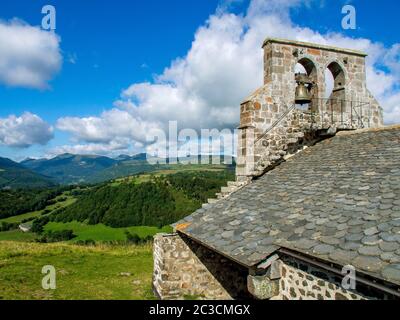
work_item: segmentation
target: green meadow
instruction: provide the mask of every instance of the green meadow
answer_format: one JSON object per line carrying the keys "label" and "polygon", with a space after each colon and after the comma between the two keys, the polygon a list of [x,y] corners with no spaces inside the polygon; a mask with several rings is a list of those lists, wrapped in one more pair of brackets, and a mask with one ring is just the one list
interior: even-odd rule
{"label": "green meadow", "polygon": [[44,231],[53,231],[72,230],[77,237],[70,241],[72,242],[89,240],[100,241],[121,241],[126,240],[126,236],[125,232],[127,231],[133,234],[137,234],[141,238],[145,238],[149,236],[152,236],[158,233],[167,233],[172,231],[172,228],[168,226],[160,229],[155,227],[148,227],[144,226],[120,228],[112,228],[102,224],[92,225],[73,221],[75,222],[64,223],[50,222],[45,226]]}
{"label": "green meadow", "polygon": [[[12,231],[8,231],[0,232],[0,241],[28,241],[26,242],[34,241],[37,236],[36,235],[36,234],[29,232],[26,233],[21,231],[22,230],[10,230]],[[1,273],[1,269],[0,271]]]}
{"label": "green meadow", "polygon": [[[0,241],[0,299],[13,300],[127,300],[135,300],[154,299],[151,288],[152,270],[153,266],[151,245],[125,246],[98,245],[93,247],[79,246],[64,243],[48,244],[28,243]],[[46,265],[51,265],[55,267],[56,273],[56,290],[43,290],[41,283],[43,277],[42,268]]]}
{"label": "green meadow", "polygon": [[[35,227],[44,220],[43,230],[36,233],[13,230],[0,232],[0,299],[19,300],[127,300],[132,299],[137,300],[154,299],[151,285],[153,268],[152,246],[151,241],[139,245],[134,235],[146,240],[158,233],[170,233],[173,229],[169,226],[158,228],[154,222],[165,216],[172,220],[167,214],[184,216],[198,209],[204,200],[214,195],[231,178],[232,172],[225,173],[226,167],[222,166],[171,165],[166,169],[113,180],[103,184],[74,189],[54,198],[43,210],[34,211],[2,219],[0,223],[4,222],[21,224],[23,220],[31,219],[27,224],[32,224],[32,220],[36,218]],[[148,211],[153,215],[154,221],[147,226],[111,227],[107,221],[96,220],[93,224],[89,224],[90,216],[79,216],[79,214],[101,211],[103,207],[96,207],[99,203],[103,204],[106,212],[117,216],[126,208],[120,204],[127,199],[134,199],[149,207]],[[48,265],[55,266],[57,288],[53,290],[43,290],[41,283],[43,278],[42,267]],[[68,241],[53,243],[39,243],[44,235],[59,233],[70,229],[76,237]],[[157,210],[150,211],[153,204],[158,201],[159,206]],[[96,193],[103,189],[107,191],[102,198]],[[149,183],[153,181],[157,188],[150,188]],[[140,225],[140,221],[125,225]],[[72,214],[66,218],[60,215],[67,213]],[[138,186],[147,183],[147,188]],[[132,237],[127,240],[127,231]],[[161,222],[160,225],[176,221]],[[134,198],[138,194],[143,196]],[[137,212],[142,208],[138,207]]]}

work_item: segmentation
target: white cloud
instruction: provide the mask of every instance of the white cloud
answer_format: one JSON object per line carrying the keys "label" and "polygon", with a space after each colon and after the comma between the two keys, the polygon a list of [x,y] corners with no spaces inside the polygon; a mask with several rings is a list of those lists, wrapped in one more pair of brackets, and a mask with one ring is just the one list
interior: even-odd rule
{"label": "white cloud", "polygon": [[[350,38],[338,33],[322,34],[309,28],[296,25],[290,18],[289,12],[291,8],[303,6],[313,6],[313,1],[289,0],[252,0],[245,15],[236,15],[219,8],[215,14],[210,16],[206,23],[197,30],[191,47],[186,56],[177,59],[150,83],[146,82],[133,84],[123,91],[119,100],[115,102],[114,109],[103,113],[99,117],[83,118],[66,118],[59,121],[58,128],[72,133],[76,140],[103,143],[121,137],[143,142],[146,134],[150,128],[160,128],[165,130],[169,120],[177,120],[180,128],[192,128],[198,130],[202,128],[233,128],[239,124],[239,103],[249,94],[262,85],[263,71],[263,53],[260,46],[266,37],[278,37],[320,43],[361,50],[368,53],[367,68],[368,86],[385,107],[386,118],[393,117],[399,122],[400,115],[396,108],[400,105],[399,96],[395,86],[399,79],[398,66],[398,57],[399,45],[393,46],[387,55],[384,45],[360,38]],[[382,65],[387,69],[381,70]]]}
{"label": "white cloud", "polygon": [[0,118],[0,145],[4,145],[9,147],[26,148],[36,144],[44,145],[53,138],[53,128],[39,117],[31,113],[27,112],[18,117],[11,115],[6,118]]}
{"label": "white cloud", "polygon": [[48,87],[48,81],[60,70],[62,62],[62,58],[59,45],[61,40],[55,33],[42,30],[38,27],[34,27],[27,24],[20,20],[14,19],[8,22],[0,21],[0,83],[10,86],[44,89]]}
{"label": "white cloud", "polygon": [[85,118],[71,117],[60,118],[57,122],[56,127],[60,130],[72,133],[76,141],[83,141],[91,143],[101,143],[99,144],[109,143],[122,138],[127,138],[132,139],[137,142],[146,142],[146,132],[148,132],[154,128],[158,128],[161,124],[143,121],[126,111],[115,108],[105,112],[104,111],[100,117],[89,117]]}
{"label": "white cloud", "polygon": [[129,153],[129,144],[125,141],[114,141],[105,144],[97,143],[82,144],[72,145],[68,145],[60,146],[56,147],[49,151],[47,157],[51,158],[52,157],[57,155],[66,153],[75,154],[82,154],[87,155],[91,154],[106,155],[110,155],[114,154],[118,155],[122,152]]}

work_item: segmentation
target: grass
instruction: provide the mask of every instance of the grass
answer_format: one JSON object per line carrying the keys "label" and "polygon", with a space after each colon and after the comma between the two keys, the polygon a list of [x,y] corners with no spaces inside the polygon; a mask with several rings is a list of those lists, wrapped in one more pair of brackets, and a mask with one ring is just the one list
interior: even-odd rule
{"label": "grass", "polygon": [[152,236],[158,233],[167,233],[172,231],[171,227],[167,226],[161,229],[154,227],[149,227],[141,226],[137,227],[117,228],[113,228],[103,225],[104,224],[90,225],[74,221],[74,222],[65,223],[51,222],[45,226],[44,231],[50,231],[73,230],[75,235],[78,235],[70,242],[75,242],[81,240],[108,241],[126,240],[125,230],[127,230],[131,233],[136,233],[139,237],[144,238],[148,236]]}
{"label": "grass", "polygon": [[223,164],[174,164],[169,166],[172,169],[166,170],[159,170],[158,172],[165,174],[174,173],[185,171],[221,171],[226,170],[227,166]]}
{"label": "grass", "polygon": [[0,232],[0,241],[18,241],[25,242],[34,241],[37,236],[33,233],[28,232],[26,233],[25,233],[20,230],[12,230],[10,231]]}
{"label": "grass", "polygon": [[111,183],[112,186],[117,186],[123,183],[132,183],[139,184],[150,181],[152,177],[159,177],[164,175],[168,175],[175,174],[179,172],[193,172],[206,171],[210,172],[215,171],[219,172],[227,169],[225,165],[212,165],[190,164],[175,164],[173,165],[168,165],[170,168],[166,169],[155,170],[149,173],[147,173],[120,178],[114,179]]}
{"label": "grass", "polygon": [[57,209],[68,206],[74,203],[77,199],[65,193],[55,198],[56,201],[63,197],[66,197],[66,201],[58,202],[54,204],[48,206],[44,209],[43,210],[35,211],[19,215],[6,218],[2,219],[0,219],[0,225],[2,222],[13,223],[20,223],[25,219],[33,218],[41,216],[44,211],[47,210],[51,212]]}
{"label": "grass", "polygon": [[[19,300],[49,300],[119,300],[133,299],[137,300],[154,299],[151,289],[152,270],[153,266],[151,245],[133,246],[108,246],[104,245],[91,247],[86,247],[69,244],[47,244],[8,242],[0,242],[0,299]],[[56,290],[43,290],[41,284],[43,275],[41,271],[44,265],[53,265],[56,270]]]}
{"label": "grass", "polygon": [[1,222],[14,223],[20,223],[25,219],[33,218],[37,217],[41,215],[42,211],[33,211],[35,212],[31,212],[19,215],[6,218],[0,220],[0,224]]}

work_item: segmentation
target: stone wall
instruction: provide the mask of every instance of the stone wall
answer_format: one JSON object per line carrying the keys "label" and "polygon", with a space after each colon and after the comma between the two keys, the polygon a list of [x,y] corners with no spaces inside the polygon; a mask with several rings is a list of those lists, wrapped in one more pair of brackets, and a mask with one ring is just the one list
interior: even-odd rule
{"label": "stone wall", "polygon": [[172,234],[157,234],[154,239],[154,247],[153,251],[154,259],[153,286],[156,295],[162,299],[168,299],[168,300],[189,298],[194,299],[206,299],[210,300],[217,299],[227,300],[232,299],[243,299],[250,298],[247,288],[246,278],[248,273],[247,269],[200,245],[182,235]]}
{"label": "stone wall", "polygon": [[[261,133],[249,128],[246,131],[245,136],[241,137],[240,141],[246,144],[240,146],[238,151],[240,156],[237,165],[237,176],[259,176],[283,160],[287,159],[298,152],[311,145],[325,138],[322,134],[323,131],[328,132],[329,129],[333,129],[336,133],[336,128],[331,128],[331,125],[326,125],[327,121],[318,115],[310,112],[293,108],[287,113],[286,117],[279,122],[279,124],[273,127],[267,132]],[[255,138],[250,138],[253,134]]]}
{"label": "stone wall", "polygon": [[252,270],[248,278],[248,284],[249,290],[255,298],[263,300],[364,300],[396,300],[398,297],[363,282],[356,275],[356,286],[354,290],[351,289],[347,290],[342,287],[342,282],[344,275],[338,272],[334,272],[297,259],[290,256],[279,254],[279,258],[273,262],[269,268],[265,270]]}
{"label": "stone wall", "polygon": [[[255,297],[265,295],[265,287],[267,292],[275,292],[275,295],[269,297],[270,300],[389,300],[399,299],[397,297],[382,291],[359,281],[356,281],[356,286],[354,290],[347,290],[342,287],[342,282],[344,275],[338,274],[311,264],[286,255],[279,254],[279,260],[275,261],[273,265],[275,270],[266,269],[264,277],[260,276],[250,277],[252,284],[256,278],[259,283],[264,283],[264,285],[258,285],[259,288],[264,288],[264,292],[256,292]],[[255,291],[251,290],[252,294]]]}
{"label": "stone wall", "polygon": [[394,296],[360,282],[356,282],[356,290],[344,290],[341,285],[343,276],[284,254],[278,254],[276,260],[267,269],[261,270],[248,269],[193,241],[181,234],[157,234],[154,239],[154,259],[153,288],[156,295],[163,300],[188,299],[227,300],[235,299],[244,300],[254,299],[287,300],[344,300],[399,299]]}
{"label": "stone wall", "polygon": [[[295,114],[303,113],[304,122],[311,119],[314,123],[309,122],[308,126],[301,125],[308,131],[321,132],[321,130],[340,130],[359,129],[369,127],[378,127],[383,125],[383,112],[379,104],[369,91],[366,84],[365,61],[366,54],[355,51],[286,40],[268,39],[264,44],[264,85],[242,102],[240,109],[240,122],[238,142],[237,181],[249,181],[256,176],[262,174],[269,164],[281,160],[286,154],[287,144],[297,144],[293,139],[302,139],[301,134],[297,137],[284,137],[293,124],[293,130],[302,129],[292,121]],[[291,111],[294,105],[296,88],[295,69],[297,63],[301,64],[306,70],[310,79],[315,82],[313,101],[306,110]],[[257,139],[271,128],[279,135],[280,149],[274,150]],[[335,78],[334,89],[328,102],[325,98],[325,72],[328,68]],[[261,165],[260,160],[272,152],[272,161],[266,161],[267,165]],[[313,113],[312,117],[307,115]]]}
{"label": "stone wall", "polygon": [[285,258],[282,267],[282,277],[280,280],[280,290],[279,295],[275,296],[272,300],[358,300],[371,299],[356,291],[352,292],[344,289],[341,286],[342,278],[330,273],[314,267],[308,264],[299,262],[293,259]]}

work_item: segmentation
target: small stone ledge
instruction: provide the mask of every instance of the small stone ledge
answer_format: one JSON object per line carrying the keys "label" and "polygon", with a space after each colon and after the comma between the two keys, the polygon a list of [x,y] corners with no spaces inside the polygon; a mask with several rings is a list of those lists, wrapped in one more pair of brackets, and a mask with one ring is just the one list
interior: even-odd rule
{"label": "small stone ledge", "polygon": [[365,53],[360,51],[350,49],[346,49],[332,46],[318,44],[306,42],[290,40],[285,39],[273,38],[267,38],[264,42],[262,46],[263,49],[267,44],[272,43],[284,44],[293,46],[297,46],[316,49],[329,51],[348,54],[353,55],[364,57],[365,57],[369,56]]}
{"label": "small stone ledge", "polygon": [[266,300],[279,295],[280,290],[279,287],[279,280],[271,280],[267,275],[261,276],[257,276],[249,275],[247,279],[247,284],[249,292],[257,299],[262,300]]}

